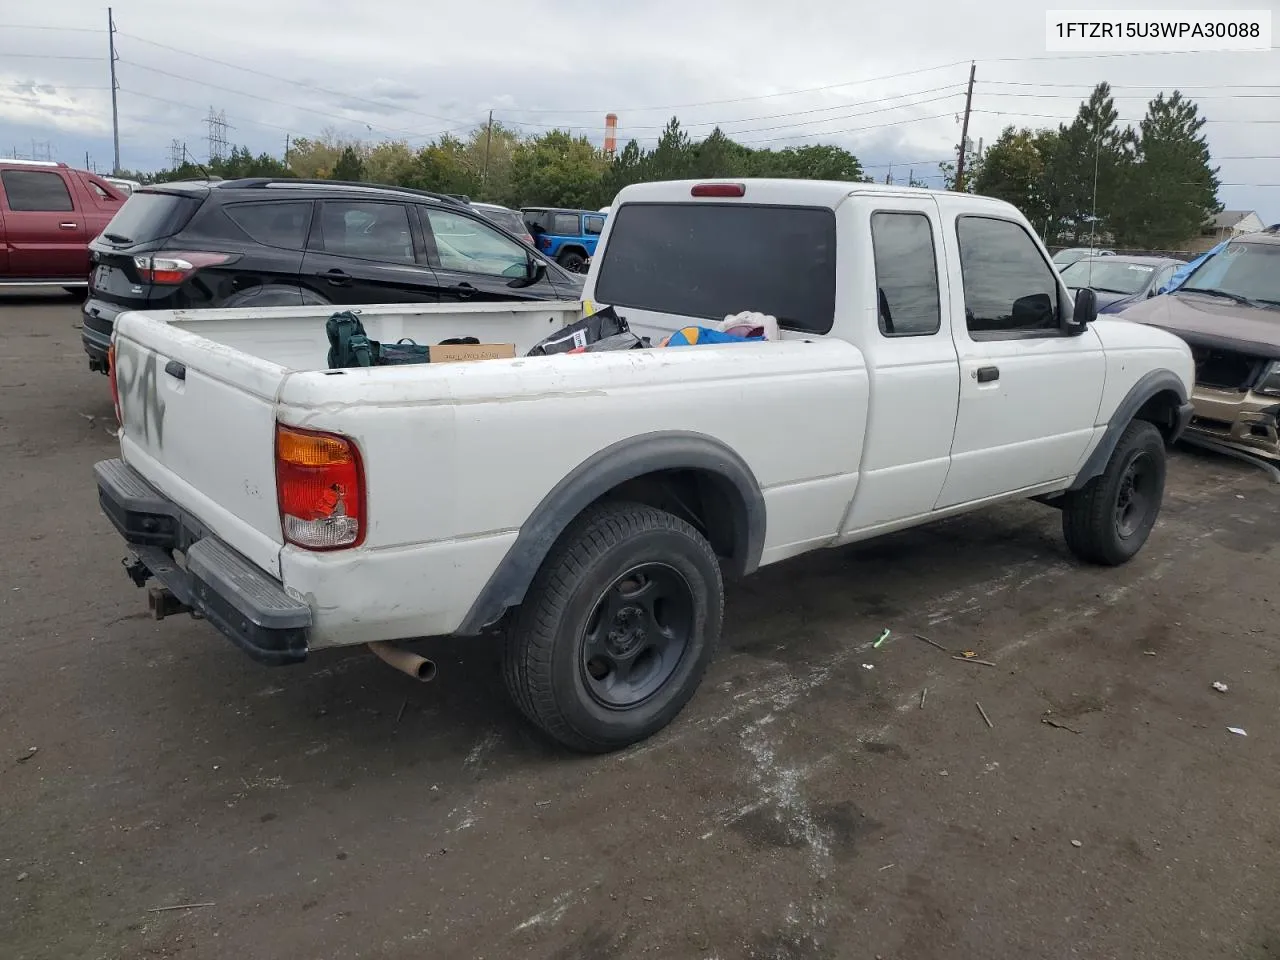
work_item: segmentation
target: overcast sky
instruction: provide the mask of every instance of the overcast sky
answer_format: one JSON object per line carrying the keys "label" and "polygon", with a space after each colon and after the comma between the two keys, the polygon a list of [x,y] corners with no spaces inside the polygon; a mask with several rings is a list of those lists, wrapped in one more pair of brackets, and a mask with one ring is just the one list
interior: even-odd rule
{"label": "overcast sky", "polygon": [[[1045,53],[1044,5],[1015,0],[963,4],[933,0],[868,6],[835,0],[799,0],[766,4],[756,0],[639,0],[626,6],[569,0],[542,5],[506,0],[424,5],[404,0],[368,0],[359,6],[324,0],[221,0],[212,14],[157,0],[120,0],[116,7],[122,167],[142,170],[168,166],[170,140],[184,141],[193,156],[206,159],[209,107],[225,111],[229,142],[282,155],[286,136],[312,136],[329,127],[368,139],[395,137],[422,144],[444,129],[463,133],[488,116],[530,133],[558,124],[602,140],[605,112],[619,113],[620,144],[633,136],[650,146],[667,119],[675,113],[697,138],[718,123],[735,139],[755,146],[834,142],[853,150],[874,175],[932,177],[957,142],[969,59],[978,60],[971,138],[990,142],[1007,123],[1036,126],[1068,121],[1096,81],[1112,82],[1121,118],[1136,122],[1153,94],[1179,87],[1200,103],[1223,184],[1219,199],[1230,209],[1256,210],[1265,222],[1280,221],[1280,185],[1279,159],[1280,148],[1280,52],[1081,57]],[[108,171],[112,162],[105,6],[85,0],[62,0],[59,5],[11,4],[0,15],[0,155],[51,151],[53,158]],[[1238,5],[1254,9],[1280,10],[1280,0],[1249,0]],[[1165,5],[1126,0],[1125,8],[1168,9]]]}

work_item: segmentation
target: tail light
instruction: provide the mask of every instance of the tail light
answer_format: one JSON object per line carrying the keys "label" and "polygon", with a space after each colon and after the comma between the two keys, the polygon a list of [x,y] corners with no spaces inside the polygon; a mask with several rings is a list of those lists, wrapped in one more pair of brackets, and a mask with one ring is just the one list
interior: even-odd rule
{"label": "tail light", "polygon": [[283,535],[286,542],[310,550],[330,550],[356,546],[363,542],[366,528],[364,478],[359,453],[353,442],[337,434],[305,430],[276,424],[276,474],[278,501]]}
{"label": "tail light", "polygon": [[192,252],[172,252],[161,255],[138,256],[134,258],[134,265],[142,281],[148,283],[166,285],[178,285],[184,282],[201,268],[226,264],[236,259],[235,255],[220,253],[196,251]]}
{"label": "tail light", "polygon": [[123,426],[123,421],[116,374],[116,363],[115,346],[113,342],[108,348],[107,355],[107,370],[115,415],[118,423]]}

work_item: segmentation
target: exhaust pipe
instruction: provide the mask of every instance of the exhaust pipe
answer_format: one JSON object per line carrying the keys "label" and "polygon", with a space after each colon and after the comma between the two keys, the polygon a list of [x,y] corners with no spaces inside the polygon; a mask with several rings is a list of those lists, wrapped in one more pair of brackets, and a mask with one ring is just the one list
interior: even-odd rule
{"label": "exhaust pipe", "polygon": [[422,682],[427,682],[435,678],[437,670],[436,664],[431,660],[395,646],[388,641],[374,641],[367,644],[370,651],[390,666]]}

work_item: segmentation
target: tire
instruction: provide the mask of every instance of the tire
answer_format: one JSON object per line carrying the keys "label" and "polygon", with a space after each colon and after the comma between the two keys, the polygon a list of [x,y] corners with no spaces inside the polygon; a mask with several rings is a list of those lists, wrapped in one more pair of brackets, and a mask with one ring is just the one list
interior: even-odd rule
{"label": "tire", "polygon": [[542,565],[507,629],[503,671],[510,696],[529,720],[557,742],[580,753],[605,753],[650,737],[673,720],[696,691],[719,638],[723,616],[723,586],[718,558],[697,529],[678,517],[644,504],[618,502],[591,507],[565,532]]}
{"label": "tire", "polygon": [[1106,566],[1119,566],[1134,557],[1145,543],[1158,517],[1164,492],[1167,464],[1164,441],[1157,428],[1147,421],[1135,420],[1125,429],[1102,474],[1089,481],[1082,489],[1066,494],[1062,508],[1063,533],[1069,548],[1081,561]]}
{"label": "tire", "polygon": [[586,262],[585,256],[581,253],[575,250],[566,250],[559,255],[557,261],[563,268],[572,273],[581,273]]}

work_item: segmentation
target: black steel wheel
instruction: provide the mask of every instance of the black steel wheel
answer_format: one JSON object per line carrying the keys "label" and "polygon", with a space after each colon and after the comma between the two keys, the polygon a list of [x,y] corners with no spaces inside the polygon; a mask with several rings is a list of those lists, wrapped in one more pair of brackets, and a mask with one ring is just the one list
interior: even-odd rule
{"label": "black steel wheel", "polygon": [[603,706],[624,710],[641,703],[659,689],[675,672],[688,649],[694,624],[695,600],[687,580],[676,569],[664,563],[644,563],[626,572],[607,588],[589,618],[581,648],[582,677],[590,694]]}
{"label": "black steel wheel", "polygon": [[1069,548],[1085,562],[1114,566],[1127,562],[1143,547],[1157,521],[1162,502],[1167,468],[1166,452],[1163,437],[1154,425],[1145,421],[1133,421],[1124,431],[1102,474],[1092,479],[1081,489],[1067,494],[1063,503],[1063,532]]}
{"label": "black steel wheel", "polygon": [[505,681],[515,702],[531,721],[564,746],[584,752],[607,752],[646,738],[670,723],[696,691],[719,636],[723,613],[723,586],[718,558],[704,537],[685,520],[644,504],[616,502],[595,505],[569,527],[552,549],[508,625],[504,657]]}
{"label": "black steel wheel", "polygon": [[566,251],[559,256],[558,261],[563,268],[572,273],[585,273],[586,262],[586,258],[581,254],[576,251]]}

